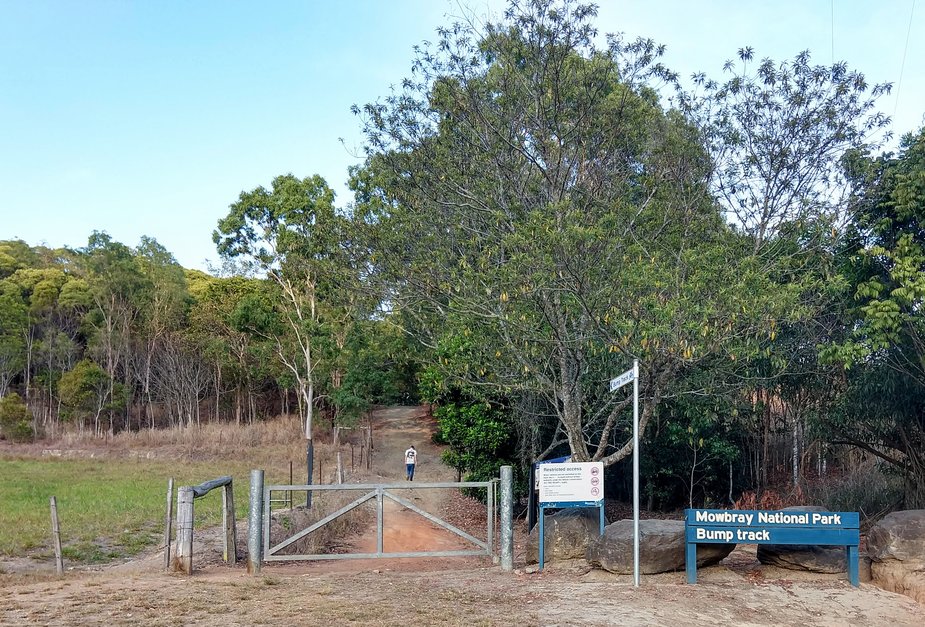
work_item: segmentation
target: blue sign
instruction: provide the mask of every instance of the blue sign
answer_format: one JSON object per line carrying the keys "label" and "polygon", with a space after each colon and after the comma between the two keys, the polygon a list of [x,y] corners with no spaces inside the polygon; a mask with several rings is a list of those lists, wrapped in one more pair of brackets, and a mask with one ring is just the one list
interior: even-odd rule
{"label": "blue sign", "polygon": [[821,512],[786,510],[731,510],[687,509],[685,522],[686,564],[688,583],[696,583],[696,544],[725,543],[845,546],[850,582],[855,586],[859,585],[858,547],[860,538],[859,527],[859,514],[855,512]]}

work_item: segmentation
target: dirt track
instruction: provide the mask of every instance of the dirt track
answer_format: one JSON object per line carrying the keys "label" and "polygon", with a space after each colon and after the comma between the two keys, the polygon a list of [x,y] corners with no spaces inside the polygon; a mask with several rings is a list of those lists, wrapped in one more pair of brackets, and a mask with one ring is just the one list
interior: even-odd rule
{"label": "dirt track", "polygon": [[[484,559],[362,560],[265,566],[260,577],[248,576],[242,566],[230,568],[215,562],[216,546],[197,552],[196,573],[191,577],[163,574],[159,554],[104,570],[71,572],[62,580],[42,576],[29,579],[8,578],[0,593],[0,625],[260,625],[381,625],[518,625],[924,625],[925,609],[912,600],[866,584],[855,590],[840,578],[819,575],[798,578],[784,571],[764,570],[761,576],[742,568],[734,570],[721,566],[699,570],[699,585],[687,586],[682,572],[645,577],[640,589],[633,588],[631,578],[589,569],[583,562],[550,566],[542,573],[524,574],[521,551],[515,551],[516,573],[505,573]],[[403,478],[401,452],[412,442],[421,452],[417,480],[434,481],[456,478],[439,461],[439,450],[430,443],[431,426],[419,408],[389,409],[379,414],[373,480],[391,481]],[[415,513],[402,513],[397,506],[386,511],[386,551],[436,548],[431,542],[446,542],[446,533]],[[413,488],[413,501],[431,512],[442,505],[440,493]],[[367,529],[351,540],[361,551],[371,539]]]}

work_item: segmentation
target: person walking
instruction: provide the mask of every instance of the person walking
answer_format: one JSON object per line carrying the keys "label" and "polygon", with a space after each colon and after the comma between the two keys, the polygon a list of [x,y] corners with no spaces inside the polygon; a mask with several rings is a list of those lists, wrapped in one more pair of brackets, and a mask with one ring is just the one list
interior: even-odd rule
{"label": "person walking", "polygon": [[406,480],[413,481],[417,455],[417,453],[414,446],[412,444],[405,452]]}

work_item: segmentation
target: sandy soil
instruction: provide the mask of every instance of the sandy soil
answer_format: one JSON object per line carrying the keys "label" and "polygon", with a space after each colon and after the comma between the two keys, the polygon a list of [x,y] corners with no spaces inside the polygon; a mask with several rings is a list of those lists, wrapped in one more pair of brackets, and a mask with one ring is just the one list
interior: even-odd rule
{"label": "sandy soil", "polygon": [[[248,575],[242,565],[231,567],[221,564],[218,534],[198,533],[193,577],[162,573],[163,556],[155,551],[137,560],[104,568],[73,570],[60,579],[46,573],[0,575],[0,625],[316,625],[509,625],[925,625],[925,608],[911,600],[864,583],[855,590],[841,577],[797,573],[759,566],[752,547],[740,547],[720,566],[698,570],[698,585],[685,585],[683,572],[644,577],[640,588],[633,587],[631,578],[590,569],[583,561],[549,565],[541,574],[524,567],[522,527],[515,534],[515,573],[503,572],[487,558],[452,558],[353,560],[264,565],[260,576]],[[439,449],[429,442],[433,423],[420,408],[395,408],[378,412],[373,472],[368,481],[403,480],[402,451],[413,443],[421,453],[416,481],[455,480],[454,472],[439,463]],[[461,548],[462,540],[396,504],[387,506],[385,517],[385,551]],[[459,506],[446,492],[410,487],[402,495],[434,514]],[[355,550],[364,552],[375,546],[375,528],[361,530],[346,542]],[[239,523],[239,539],[246,538],[246,522]]]}

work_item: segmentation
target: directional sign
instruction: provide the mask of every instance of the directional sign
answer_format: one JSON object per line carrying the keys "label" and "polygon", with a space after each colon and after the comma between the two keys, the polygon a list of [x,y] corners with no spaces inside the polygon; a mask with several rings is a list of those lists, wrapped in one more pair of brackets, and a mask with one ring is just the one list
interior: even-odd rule
{"label": "directional sign", "polygon": [[627,384],[631,382],[635,379],[635,369],[630,369],[622,374],[615,378],[610,381],[610,391],[614,391]]}

